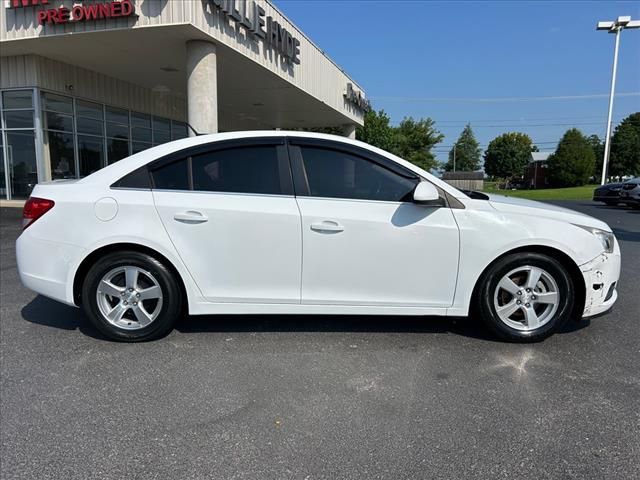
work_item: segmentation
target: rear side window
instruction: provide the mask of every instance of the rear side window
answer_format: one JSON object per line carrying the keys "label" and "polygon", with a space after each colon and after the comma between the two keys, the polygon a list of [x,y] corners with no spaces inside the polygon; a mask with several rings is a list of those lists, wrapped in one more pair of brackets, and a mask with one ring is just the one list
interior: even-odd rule
{"label": "rear side window", "polygon": [[206,192],[269,194],[280,194],[291,193],[291,179],[287,157],[280,158],[276,145],[264,146],[260,145],[219,149],[193,155],[153,169],[152,174],[154,189],[208,191]]}
{"label": "rear side window", "polygon": [[154,188],[157,189],[180,190],[190,190],[189,172],[188,165],[188,159],[186,158],[163,166],[157,169],[153,170],[152,175]]}
{"label": "rear side window", "polygon": [[277,152],[275,146],[258,146],[253,147],[235,148],[215,151],[192,157],[193,185],[194,190],[202,191],[268,194],[282,194]]}
{"label": "rear side window", "polygon": [[377,163],[355,155],[337,150],[315,147],[302,146],[301,150],[310,193],[311,196],[322,197],[356,199],[399,202],[404,201],[410,201],[412,193],[419,180],[401,176]]}

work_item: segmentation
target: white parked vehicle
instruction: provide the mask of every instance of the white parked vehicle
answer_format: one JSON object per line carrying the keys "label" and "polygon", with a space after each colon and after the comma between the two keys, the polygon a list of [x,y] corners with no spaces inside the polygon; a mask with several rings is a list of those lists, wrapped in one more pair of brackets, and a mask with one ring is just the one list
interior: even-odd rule
{"label": "white parked vehicle", "polygon": [[499,336],[510,341],[534,341],[547,337],[571,317],[599,315],[614,305],[620,269],[620,248],[608,225],[591,217],[551,205],[503,197],[461,192],[410,163],[377,148],[341,137],[301,132],[266,131],[217,134],[180,140],[141,152],[82,179],[38,184],[24,208],[24,231],[17,241],[18,268],[23,284],[38,293],[70,305],[81,306],[98,329],[109,338],[127,341],[147,340],[166,334],[182,314],[259,314],[468,315],[471,311]]}

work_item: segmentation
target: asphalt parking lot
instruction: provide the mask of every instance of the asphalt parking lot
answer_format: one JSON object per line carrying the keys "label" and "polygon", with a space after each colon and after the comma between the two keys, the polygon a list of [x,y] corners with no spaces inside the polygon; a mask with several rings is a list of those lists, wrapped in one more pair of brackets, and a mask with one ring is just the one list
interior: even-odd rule
{"label": "asphalt parking lot", "polygon": [[612,226],[621,244],[624,261],[618,303],[612,312],[589,322],[575,323],[543,343],[531,345],[502,344],[487,336],[473,319],[378,317],[213,317],[185,319],[171,335],[157,342],[128,345],[103,340],[77,310],[37,296],[20,286],[15,267],[14,242],[20,230],[18,209],[0,210],[1,478],[5,479],[249,479],[598,478],[640,479],[640,211],[600,206],[587,202],[561,203],[604,220]]}

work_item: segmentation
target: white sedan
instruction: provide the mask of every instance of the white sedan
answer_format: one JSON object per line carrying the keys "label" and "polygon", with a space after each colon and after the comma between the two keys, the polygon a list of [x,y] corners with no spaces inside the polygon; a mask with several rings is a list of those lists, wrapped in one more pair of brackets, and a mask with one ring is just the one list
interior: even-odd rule
{"label": "white sedan", "polygon": [[187,314],[332,314],[465,316],[472,313],[498,336],[509,341],[537,341],[550,335],[570,318],[589,317],[606,311],[616,302],[621,259],[618,244],[608,224],[576,212],[541,203],[462,192],[408,162],[370,145],[340,137],[300,132],[256,131],[209,135],[180,140],[141,152],[82,179],[37,184],[24,209],[24,231],[17,241],[18,268],[23,284],[36,292],[69,305],[82,307],[93,324],[108,338],[135,342],[159,337],[170,331],[178,318]]}

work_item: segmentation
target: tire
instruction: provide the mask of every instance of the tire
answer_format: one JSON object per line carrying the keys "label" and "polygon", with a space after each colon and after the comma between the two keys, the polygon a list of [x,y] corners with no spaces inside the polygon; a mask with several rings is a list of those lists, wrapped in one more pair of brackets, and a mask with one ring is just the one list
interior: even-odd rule
{"label": "tire", "polygon": [[108,254],[98,260],[88,271],[82,287],[82,307],[92,324],[104,335],[110,339],[125,342],[140,342],[159,338],[170,332],[182,312],[183,296],[178,281],[166,265],[149,255],[134,251],[121,251]]}
{"label": "tire", "polygon": [[618,204],[618,202],[616,201],[605,201],[604,203],[608,206],[617,206]]}
{"label": "tire", "polygon": [[[475,307],[485,325],[501,339],[512,342],[538,342],[550,336],[565,324],[572,314],[575,300],[575,287],[570,276],[562,264],[554,258],[542,254],[522,252],[505,256],[490,266],[481,279],[475,300]],[[534,284],[536,277],[540,279]],[[550,303],[555,298],[555,303]]]}

